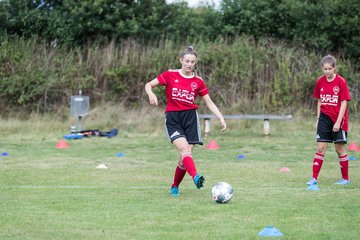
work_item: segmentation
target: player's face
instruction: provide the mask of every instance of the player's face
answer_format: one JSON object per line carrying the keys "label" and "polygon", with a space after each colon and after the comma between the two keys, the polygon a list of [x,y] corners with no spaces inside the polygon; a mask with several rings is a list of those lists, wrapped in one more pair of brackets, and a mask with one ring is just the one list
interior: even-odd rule
{"label": "player's face", "polygon": [[322,69],[325,76],[326,74],[326,78],[330,80],[332,80],[334,78],[335,74],[335,67],[328,63],[324,63],[326,64],[323,64]]}
{"label": "player's face", "polygon": [[186,75],[191,75],[195,66],[196,62],[196,56],[192,54],[187,54],[180,58],[180,61],[182,65],[182,72]]}

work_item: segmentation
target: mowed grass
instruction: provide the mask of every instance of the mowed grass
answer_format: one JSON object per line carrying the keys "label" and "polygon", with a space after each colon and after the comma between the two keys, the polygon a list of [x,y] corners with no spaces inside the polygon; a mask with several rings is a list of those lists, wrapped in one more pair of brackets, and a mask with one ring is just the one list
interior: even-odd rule
{"label": "mowed grass", "polygon": [[[204,188],[198,191],[187,174],[180,188],[182,194],[177,198],[171,197],[169,191],[178,157],[174,146],[169,143],[162,128],[163,121],[158,119],[151,124],[145,123],[137,129],[134,122],[120,122],[104,128],[119,127],[119,135],[111,139],[99,137],[68,141],[70,149],[56,149],[55,145],[69,129],[68,124],[60,121],[40,118],[26,121],[0,121],[0,153],[6,152],[10,155],[0,157],[0,239],[262,239],[258,234],[266,226],[274,226],[284,234],[283,239],[360,239],[360,179],[359,172],[360,160],[350,161],[351,186],[339,186],[334,184],[341,176],[335,151],[330,144],[319,180],[320,191],[308,191],[305,183],[311,175],[312,161],[316,146],[311,119],[295,119],[291,121],[271,121],[272,134],[266,138],[262,135],[262,121],[228,121],[229,127],[227,132],[220,134],[218,125],[213,120],[211,136],[204,138],[205,145],[213,138],[221,147],[217,150],[208,150],[203,146],[197,146],[194,155],[198,170],[206,179]],[[235,191],[233,199],[227,204],[215,204],[210,195],[212,186],[219,181],[225,181],[231,184]],[[360,136],[359,125],[353,121],[349,136],[351,142],[356,142]],[[360,153],[348,152],[349,156],[360,158]],[[98,164],[105,164],[109,169],[97,169]],[[287,173],[279,171],[284,166],[291,170]],[[122,153],[126,156],[116,157],[116,153]]]}

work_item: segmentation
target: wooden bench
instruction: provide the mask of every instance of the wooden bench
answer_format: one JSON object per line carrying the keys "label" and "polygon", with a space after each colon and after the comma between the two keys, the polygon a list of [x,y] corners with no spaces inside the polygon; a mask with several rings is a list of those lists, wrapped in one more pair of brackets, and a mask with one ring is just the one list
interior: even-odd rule
{"label": "wooden bench", "polygon": [[[250,115],[244,114],[246,115],[241,114],[237,114],[235,115],[223,115],[224,119],[248,119],[263,120],[263,127],[264,135],[269,135],[270,133],[270,120],[290,120],[292,119],[292,115]],[[216,116],[211,114],[199,114],[199,118],[204,120],[205,129],[204,132],[205,136],[208,136],[210,133],[210,119],[215,118],[216,118]]]}

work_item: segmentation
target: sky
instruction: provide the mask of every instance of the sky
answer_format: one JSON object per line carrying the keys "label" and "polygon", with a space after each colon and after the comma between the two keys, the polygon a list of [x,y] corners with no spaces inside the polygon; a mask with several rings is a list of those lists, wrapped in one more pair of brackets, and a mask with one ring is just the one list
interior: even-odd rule
{"label": "sky", "polygon": [[[187,2],[189,7],[194,7],[198,6],[200,2],[211,3],[209,4],[213,3],[215,4],[215,8],[219,8],[220,2],[222,0],[183,0]],[[179,0],[166,0],[168,4],[169,3],[172,3],[177,1],[181,1]]]}

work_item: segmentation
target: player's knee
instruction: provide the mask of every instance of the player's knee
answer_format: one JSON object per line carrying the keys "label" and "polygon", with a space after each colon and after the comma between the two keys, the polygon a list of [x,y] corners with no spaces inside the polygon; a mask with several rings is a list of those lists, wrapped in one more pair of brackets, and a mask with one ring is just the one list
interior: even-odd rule
{"label": "player's knee", "polygon": [[342,156],[346,154],[346,152],[344,144],[335,144],[335,151],[337,152],[338,156]]}
{"label": "player's knee", "polygon": [[180,155],[183,156],[185,154],[189,154],[190,153],[191,155],[192,150],[191,152],[191,148],[188,144],[187,146],[184,146],[179,149]]}
{"label": "player's knee", "polygon": [[326,146],[324,145],[319,145],[317,148],[316,152],[320,154],[324,155],[326,151]]}
{"label": "player's knee", "polygon": [[190,156],[188,157],[192,157],[192,155],[191,150],[187,149],[189,150],[184,149],[184,151],[180,151],[181,159],[181,163],[184,158]]}

